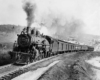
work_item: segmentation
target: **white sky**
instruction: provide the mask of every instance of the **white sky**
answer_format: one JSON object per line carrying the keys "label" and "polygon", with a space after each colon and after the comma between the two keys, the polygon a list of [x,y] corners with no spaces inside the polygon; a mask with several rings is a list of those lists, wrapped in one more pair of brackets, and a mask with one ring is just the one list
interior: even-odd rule
{"label": "white sky", "polygon": [[[62,17],[63,20],[65,18],[70,21],[73,18],[81,20],[85,25],[84,25],[82,29],[84,33],[86,33],[96,35],[100,35],[100,0],[33,0],[37,5],[37,10],[36,19],[37,21],[41,21],[43,18],[44,16],[44,19],[47,18],[48,15],[52,13],[53,14],[55,14],[52,16],[58,17],[58,16]],[[11,24],[26,25],[26,15],[22,8],[22,0],[0,0],[0,24]]]}
{"label": "white sky", "polygon": [[22,1],[20,0],[0,0],[0,24],[15,24],[24,25],[25,24],[26,26],[26,14],[23,10],[22,7]]}

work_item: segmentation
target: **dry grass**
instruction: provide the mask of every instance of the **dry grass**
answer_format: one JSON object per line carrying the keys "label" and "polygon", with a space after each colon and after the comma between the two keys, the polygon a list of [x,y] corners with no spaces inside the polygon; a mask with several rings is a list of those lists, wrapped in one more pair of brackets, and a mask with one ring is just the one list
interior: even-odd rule
{"label": "dry grass", "polygon": [[[93,76],[94,76],[93,72],[91,68],[91,65],[90,65],[83,60],[89,57],[85,57],[88,56],[88,52],[86,55],[86,53],[82,54],[84,53],[78,54],[80,53],[76,54],[64,59],[57,64],[46,72],[46,73],[41,76],[38,80],[93,80]],[[90,52],[89,54],[92,55],[94,55]]]}
{"label": "dry grass", "polygon": [[13,43],[11,42],[2,42],[4,43],[0,43],[0,66],[3,65],[7,64],[12,62],[11,57],[9,53],[9,50],[10,52],[13,46]]}

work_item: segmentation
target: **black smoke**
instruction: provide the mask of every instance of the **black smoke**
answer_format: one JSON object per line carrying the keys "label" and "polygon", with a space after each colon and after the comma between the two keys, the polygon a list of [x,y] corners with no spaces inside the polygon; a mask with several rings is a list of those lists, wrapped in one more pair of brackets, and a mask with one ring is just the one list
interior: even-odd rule
{"label": "black smoke", "polygon": [[27,26],[29,26],[30,27],[34,21],[35,15],[36,5],[29,2],[28,2],[24,3],[24,4],[23,8],[27,15]]}

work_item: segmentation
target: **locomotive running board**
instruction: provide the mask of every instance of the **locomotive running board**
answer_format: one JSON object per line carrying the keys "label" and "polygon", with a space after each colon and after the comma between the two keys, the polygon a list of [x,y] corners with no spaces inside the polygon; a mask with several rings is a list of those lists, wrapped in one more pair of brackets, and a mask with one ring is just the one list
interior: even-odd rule
{"label": "locomotive running board", "polygon": [[20,54],[30,56],[32,56],[32,54],[24,53],[26,52],[20,52],[13,51],[9,52],[13,55],[16,54]]}

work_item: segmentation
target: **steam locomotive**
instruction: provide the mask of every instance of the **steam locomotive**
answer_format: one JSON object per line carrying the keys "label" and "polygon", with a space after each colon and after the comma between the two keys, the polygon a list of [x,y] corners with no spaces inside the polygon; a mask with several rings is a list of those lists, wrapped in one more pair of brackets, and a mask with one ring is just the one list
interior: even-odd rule
{"label": "steam locomotive", "polygon": [[27,64],[32,62],[38,60],[52,56],[59,54],[62,54],[67,52],[86,51],[93,51],[94,49],[93,47],[85,45],[81,45],[72,43],[57,39],[51,37],[46,35],[40,34],[40,32],[34,28],[33,29],[29,27],[27,27],[23,29],[21,33],[22,34],[16,35],[18,36],[17,40],[14,44],[12,54],[11,54],[13,58],[14,59],[15,59],[14,65],[15,64]]}

